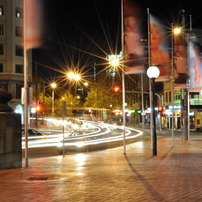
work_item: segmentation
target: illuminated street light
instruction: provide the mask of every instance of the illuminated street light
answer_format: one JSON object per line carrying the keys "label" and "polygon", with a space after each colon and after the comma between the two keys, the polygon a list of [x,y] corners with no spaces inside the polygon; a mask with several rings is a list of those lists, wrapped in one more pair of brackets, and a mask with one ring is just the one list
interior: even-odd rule
{"label": "illuminated street light", "polygon": [[120,59],[116,58],[112,58],[110,62],[111,66],[116,67],[120,64]]}
{"label": "illuminated street light", "polygon": [[147,71],[147,75],[152,81],[152,105],[151,107],[152,111],[153,125],[153,155],[157,155],[157,145],[156,128],[155,111],[155,79],[159,76],[160,72],[158,68],[156,66],[152,66],[150,67],[149,67]]}
{"label": "illuminated street light", "polygon": [[52,116],[54,116],[54,91],[57,86],[58,85],[54,82],[50,84],[50,85],[52,89]]}
{"label": "illuminated street light", "polygon": [[86,87],[90,84],[88,82],[84,82],[84,86]]}
{"label": "illuminated street light", "polygon": [[77,81],[78,81],[82,78],[81,77],[79,74],[75,74],[74,76],[74,80]]}
{"label": "illuminated street light", "polygon": [[52,84],[51,82],[51,88],[54,89],[58,86],[57,85],[54,81]]}
{"label": "illuminated street light", "polygon": [[121,56],[121,54],[117,55],[108,55],[107,58],[109,65],[110,65],[114,68],[118,68],[116,67],[120,66]]}
{"label": "illuminated street light", "polygon": [[173,33],[176,35],[180,34],[182,32],[182,28],[181,27],[177,27],[173,29]]}
{"label": "illuminated street light", "polygon": [[73,80],[75,76],[75,73],[73,72],[69,72],[67,73],[67,77],[69,80]]}
{"label": "illuminated street light", "polygon": [[77,73],[75,73],[72,71],[71,71],[67,73],[67,78],[71,81],[77,81],[81,80],[81,75]]}

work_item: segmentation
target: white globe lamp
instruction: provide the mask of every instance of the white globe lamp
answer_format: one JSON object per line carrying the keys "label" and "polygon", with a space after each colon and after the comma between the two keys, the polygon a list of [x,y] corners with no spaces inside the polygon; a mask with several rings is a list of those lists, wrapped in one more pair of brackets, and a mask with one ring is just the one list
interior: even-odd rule
{"label": "white globe lamp", "polygon": [[149,67],[147,71],[147,75],[149,78],[153,78],[154,79],[158,77],[160,73],[159,69],[157,68],[159,67],[154,66],[150,66],[152,67]]}

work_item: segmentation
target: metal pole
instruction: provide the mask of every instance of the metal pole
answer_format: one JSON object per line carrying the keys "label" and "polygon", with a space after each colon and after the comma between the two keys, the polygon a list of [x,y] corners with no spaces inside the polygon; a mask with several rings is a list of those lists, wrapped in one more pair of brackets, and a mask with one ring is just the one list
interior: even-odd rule
{"label": "metal pole", "polygon": [[125,80],[124,63],[124,24],[123,13],[124,5],[123,0],[121,0],[121,40],[122,56],[122,106],[123,110],[122,108],[123,114],[123,144],[124,152],[122,153],[126,154],[126,148],[125,131],[125,126],[126,122],[125,115]]}
{"label": "metal pole", "polygon": [[35,88],[36,86],[36,114],[35,118],[36,118],[35,126],[38,127],[38,112],[37,107],[39,103],[38,96],[38,84],[37,82]]}
{"label": "metal pole", "polygon": [[190,116],[189,118],[190,110],[190,98],[189,87],[187,90],[187,104],[188,118],[188,127],[187,125],[188,131],[188,141],[190,138]]}
{"label": "metal pole", "polygon": [[144,108],[144,95],[143,91],[144,93],[143,86],[143,74],[141,74],[141,95],[142,99],[141,97],[142,105],[142,128],[144,128],[144,112],[143,114]]}
{"label": "metal pole", "polygon": [[65,138],[64,140],[65,137],[64,133],[65,135],[65,128],[64,124],[66,109],[66,101],[62,101],[62,112],[63,126],[63,157],[65,157]]}
{"label": "metal pole", "polygon": [[54,88],[52,91],[52,116],[54,116]]}
{"label": "metal pole", "polygon": [[27,50],[26,37],[26,19],[25,14],[26,4],[26,0],[23,1],[24,14],[23,27],[24,27],[23,31],[24,37],[24,69],[24,87],[25,93],[24,98],[24,122],[25,140],[25,167],[28,167],[28,87],[27,70],[28,72],[27,63]]}
{"label": "metal pole", "polygon": [[[190,111],[190,90],[189,92],[190,86],[190,76],[189,77],[187,83],[187,112],[188,122],[187,120],[188,124],[187,129],[188,133],[187,131],[188,141],[190,138],[190,115],[189,117]],[[187,34],[187,56],[188,60],[187,58],[188,64],[188,75],[190,75],[190,40],[190,36],[191,35]],[[190,32],[192,28],[193,27],[190,27]],[[190,23],[191,25],[191,20]]]}
{"label": "metal pole", "polygon": [[[149,89],[150,105],[151,110],[150,113],[150,127],[151,143],[151,149],[153,146],[153,132],[152,127],[153,123],[152,114],[153,113],[152,110],[152,99],[151,84],[151,79],[149,79]],[[150,15],[149,8],[147,8],[147,12],[148,24],[148,64],[150,68],[151,64],[151,51],[150,46],[151,48],[150,32]]]}
{"label": "metal pole", "polygon": [[172,32],[172,40],[171,44],[172,42],[171,53],[171,87],[172,85],[171,90],[171,97],[172,113],[172,146],[174,146],[174,37],[173,30],[174,26],[173,28],[173,23],[171,24]]}
{"label": "metal pole", "polygon": [[153,125],[153,117],[152,119],[153,115],[152,102],[153,97],[152,92],[152,86],[151,79],[149,79],[149,91],[150,105],[150,128],[151,142],[151,150],[153,147],[153,140],[154,142],[153,138],[154,134],[153,136],[153,129],[152,131]]}
{"label": "metal pole", "polygon": [[[186,88],[187,89],[183,89],[183,95],[184,97],[183,102],[181,108],[181,112],[184,112],[182,113],[183,121],[183,128],[182,133],[183,139],[187,140],[188,138],[188,121],[189,117],[188,110],[188,89]],[[185,17],[185,10],[183,9],[181,10],[182,22],[182,26],[184,30],[186,30]],[[187,48],[187,45],[185,41],[186,40],[184,40],[184,44]],[[183,39],[184,39],[185,39],[185,35],[184,34]],[[189,54],[186,54],[186,58],[188,55]],[[188,44],[188,41],[187,42]]]}
{"label": "metal pole", "polygon": [[190,31],[192,31],[192,15],[190,15]]}
{"label": "metal pole", "polygon": [[152,111],[153,127],[153,155],[157,155],[157,142],[156,131],[156,127],[155,112],[155,78],[152,78]]}

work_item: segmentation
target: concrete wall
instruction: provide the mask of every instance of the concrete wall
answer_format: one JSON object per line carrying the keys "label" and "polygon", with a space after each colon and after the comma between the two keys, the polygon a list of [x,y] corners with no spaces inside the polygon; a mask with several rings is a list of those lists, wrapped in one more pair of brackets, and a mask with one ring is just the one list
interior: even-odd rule
{"label": "concrete wall", "polygon": [[19,114],[14,113],[10,112],[0,112],[0,169],[17,168],[23,167],[22,166],[22,147],[21,128],[21,115]]}

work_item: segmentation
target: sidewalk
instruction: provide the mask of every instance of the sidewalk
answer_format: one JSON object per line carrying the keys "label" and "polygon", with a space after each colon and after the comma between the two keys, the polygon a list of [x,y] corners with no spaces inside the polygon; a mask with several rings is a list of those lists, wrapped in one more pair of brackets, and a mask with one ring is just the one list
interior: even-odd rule
{"label": "sidewalk", "polygon": [[24,161],[22,169],[14,169],[0,170],[0,196],[1,202],[84,202],[146,202],[157,201],[161,202],[180,201],[191,202],[202,201],[202,137],[194,138],[188,142],[179,138],[174,140],[174,146],[173,148],[171,138],[166,138],[162,137],[158,138],[158,156],[152,156],[151,143],[148,135],[143,135],[143,137],[139,137],[137,142],[126,146],[126,155],[123,154],[123,147],[120,147],[99,151],[67,155],[63,159],[63,156],[59,156],[43,158],[29,159],[29,168],[24,168]]}

